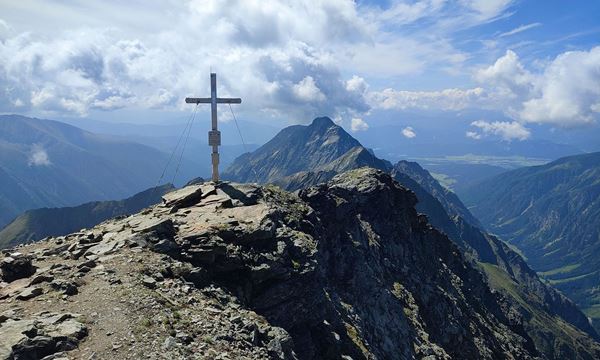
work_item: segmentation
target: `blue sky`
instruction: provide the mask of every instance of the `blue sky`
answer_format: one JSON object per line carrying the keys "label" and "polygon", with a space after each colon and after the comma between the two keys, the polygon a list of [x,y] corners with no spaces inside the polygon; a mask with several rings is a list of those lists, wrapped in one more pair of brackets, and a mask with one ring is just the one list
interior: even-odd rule
{"label": "blue sky", "polygon": [[[315,116],[328,115],[353,132],[363,132],[397,117],[406,123],[405,113],[412,114],[411,130],[402,134],[419,135],[419,114],[443,113],[440,122],[467,112],[480,115],[459,123],[465,137],[474,140],[490,137],[515,142],[533,137],[540,126],[566,132],[574,128],[597,127],[600,108],[600,1],[593,0],[549,1],[478,0],[352,1],[345,0],[315,1],[204,0],[152,2],[135,0],[129,2],[0,0],[0,111],[52,118],[73,118],[136,122],[166,122],[186,117],[190,110],[183,102],[184,96],[208,94],[208,74],[211,68],[219,73],[220,94],[243,97],[244,103],[237,108],[242,119],[276,124],[307,123]],[[230,120],[224,111],[221,119]]]}

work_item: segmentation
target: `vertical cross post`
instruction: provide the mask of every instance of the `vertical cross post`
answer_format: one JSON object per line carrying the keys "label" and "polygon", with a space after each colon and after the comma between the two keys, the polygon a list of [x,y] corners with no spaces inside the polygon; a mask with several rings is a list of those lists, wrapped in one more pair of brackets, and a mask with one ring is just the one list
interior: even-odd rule
{"label": "vertical cross post", "polygon": [[219,171],[218,167],[219,163],[219,153],[218,148],[221,144],[221,134],[218,129],[217,108],[217,103],[234,104],[241,104],[241,98],[218,98],[217,94],[216,73],[210,73],[211,81],[211,98],[185,98],[186,103],[193,103],[197,104],[204,103],[211,103],[211,120],[212,126],[209,132],[209,144],[212,148],[211,156],[212,166],[212,181],[216,183],[219,181]]}
{"label": "vertical cross post", "polygon": [[211,81],[211,110],[212,130],[209,134],[209,145],[212,146],[212,152],[211,156],[212,164],[212,181],[216,183],[219,181],[219,172],[218,168],[219,162],[219,156],[218,147],[220,144],[220,132],[218,131],[217,108],[217,96],[216,77],[216,73],[210,73]]}

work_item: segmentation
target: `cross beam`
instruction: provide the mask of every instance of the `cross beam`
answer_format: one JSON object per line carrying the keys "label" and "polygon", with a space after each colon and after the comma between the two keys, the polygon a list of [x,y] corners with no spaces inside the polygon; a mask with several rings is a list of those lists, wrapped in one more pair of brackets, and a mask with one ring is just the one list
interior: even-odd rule
{"label": "cross beam", "polygon": [[219,172],[218,168],[219,160],[219,155],[218,148],[221,144],[221,134],[218,129],[217,112],[217,103],[232,104],[241,104],[241,98],[217,98],[216,73],[210,73],[211,83],[211,98],[186,98],[184,102],[197,104],[206,103],[211,103],[211,109],[212,129],[209,133],[209,144],[212,148],[212,152],[211,156],[212,162],[212,181],[216,183],[219,181]]}

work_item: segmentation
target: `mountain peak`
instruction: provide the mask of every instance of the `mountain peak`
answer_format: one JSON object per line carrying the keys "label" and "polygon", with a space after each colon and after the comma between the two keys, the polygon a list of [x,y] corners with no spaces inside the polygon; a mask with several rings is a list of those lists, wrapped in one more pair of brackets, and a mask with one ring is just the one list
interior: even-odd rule
{"label": "mountain peak", "polygon": [[326,127],[337,126],[329,117],[325,116],[321,117],[318,117],[313,120],[310,126],[313,127]]}
{"label": "mountain peak", "polygon": [[[285,128],[267,143],[255,151],[237,159],[223,174],[223,178],[239,182],[248,182],[271,183],[286,177],[303,172],[331,171],[332,164],[347,164],[342,168],[334,169],[339,172],[366,165],[382,169],[386,167],[385,163],[366,151],[359,157],[353,157],[361,160],[360,164],[352,166],[346,162],[336,161],[342,159],[348,160],[352,158],[344,155],[356,154],[361,155],[355,149],[364,147],[341,127],[337,125],[328,117],[318,117],[308,126],[298,125]],[[323,180],[328,180],[322,177],[313,177]]]}

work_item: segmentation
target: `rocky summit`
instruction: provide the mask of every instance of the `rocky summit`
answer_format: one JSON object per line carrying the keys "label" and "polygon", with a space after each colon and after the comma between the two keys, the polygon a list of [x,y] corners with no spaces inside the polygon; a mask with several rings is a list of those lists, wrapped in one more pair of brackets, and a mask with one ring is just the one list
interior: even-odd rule
{"label": "rocky summit", "polygon": [[[191,185],[163,196],[163,203],[130,216],[109,220],[91,229],[3,251],[0,293],[0,359],[108,359],[112,358],[189,359],[526,359],[543,357],[523,328],[522,315],[488,287],[483,275],[464,259],[456,245],[415,211],[416,196],[380,170],[362,168],[335,176],[329,182],[291,194],[277,187],[227,183]],[[600,351],[590,348],[591,358],[600,356]]]}

